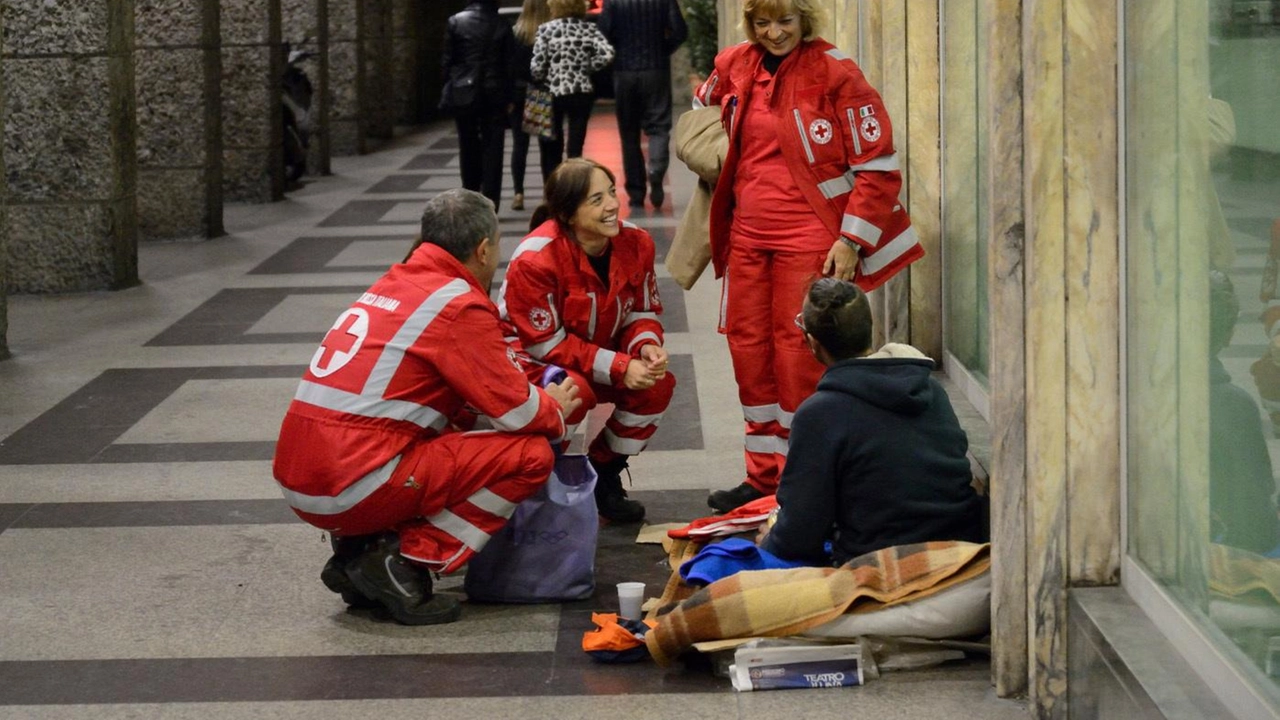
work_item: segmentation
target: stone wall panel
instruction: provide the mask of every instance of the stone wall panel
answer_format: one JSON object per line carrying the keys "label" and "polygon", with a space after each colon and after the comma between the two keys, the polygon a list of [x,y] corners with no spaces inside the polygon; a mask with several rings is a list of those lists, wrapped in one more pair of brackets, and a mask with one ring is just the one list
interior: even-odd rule
{"label": "stone wall panel", "polygon": [[225,1],[220,3],[221,11],[220,25],[222,45],[260,45],[273,42],[265,8],[267,3],[259,1],[247,2],[229,2]]}
{"label": "stone wall panel", "polygon": [[81,292],[113,286],[112,239],[120,218],[112,205],[95,203],[68,205],[15,205],[8,208],[5,231],[8,238],[9,290],[19,293],[50,293]]}
{"label": "stone wall panel", "polygon": [[209,189],[204,170],[200,168],[188,169],[153,169],[139,174],[138,205],[139,231],[145,238],[177,238],[207,235],[206,212]]}
{"label": "stone wall panel", "polygon": [[273,127],[264,111],[272,103],[278,104],[278,95],[268,86],[265,70],[270,64],[271,48],[262,45],[245,47],[224,47],[222,54],[222,108],[223,132],[226,145],[232,147],[265,146],[272,144]]}
{"label": "stone wall panel", "polygon": [[6,0],[4,4],[5,24],[4,51],[8,54],[19,55],[66,54],[88,54],[105,52],[109,43],[109,2],[47,2],[43,0]]}
{"label": "stone wall panel", "polygon": [[199,45],[202,39],[201,17],[205,0],[135,0],[136,34],[136,43],[138,47],[192,46]]}
{"label": "stone wall panel", "polygon": [[140,51],[136,59],[136,72],[143,81],[138,83],[139,98],[137,116],[139,162],[145,166],[198,166],[204,163],[206,150],[203,127],[204,123],[205,89],[202,82],[204,73],[205,51],[198,48]]}
{"label": "stone wall panel", "polygon": [[49,201],[79,197],[105,197],[112,193],[113,158],[111,89],[107,82],[109,60],[102,56],[83,58],[7,59],[4,64],[5,103],[7,114],[4,147],[7,169],[9,201]]}
{"label": "stone wall panel", "polygon": [[223,152],[222,186],[228,200],[253,203],[273,202],[270,174],[263,161],[263,150],[255,148],[251,149],[239,149],[225,148]]}

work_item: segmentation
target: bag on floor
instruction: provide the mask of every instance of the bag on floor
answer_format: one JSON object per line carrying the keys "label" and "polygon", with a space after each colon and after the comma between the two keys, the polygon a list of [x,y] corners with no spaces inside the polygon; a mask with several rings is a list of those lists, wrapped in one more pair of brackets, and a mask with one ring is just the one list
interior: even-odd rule
{"label": "bag on floor", "polygon": [[522,130],[527,134],[553,140],[556,135],[553,125],[552,105],[553,97],[549,90],[532,84],[527,90],[523,113]]}
{"label": "bag on floor", "polygon": [[599,524],[594,496],[596,473],[584,455],[563,455],[556,459],[555,469],[546,483],[532,496],[517,506],[511,519],[468,563],[463,589],[470,600],[485,602],[534,603],[579,600],[590,596],[594,590],[594,564]]}

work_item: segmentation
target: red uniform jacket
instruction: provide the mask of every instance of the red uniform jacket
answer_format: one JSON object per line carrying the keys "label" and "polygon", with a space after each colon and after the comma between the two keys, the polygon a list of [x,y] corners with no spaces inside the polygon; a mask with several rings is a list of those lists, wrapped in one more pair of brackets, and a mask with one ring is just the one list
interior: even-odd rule
{"label": "red uniform jacket", "polygon": [[[925,253],[898,198],[902,182],[889,119],[878,92],[869,84],[856,64],[824,39],[803,42],[786,57],[776,74],[776,89],[770,103],[782,152],[797,186],[831,234],[832,242],[840,235],[858,245],[860,258],[855,281],[864,291],[875,288]],[[738,109],[746,106],[764,50],[755,44],[742,43],[722,51],[715,60],[715,69],[695,94],[695,106],[720,106],[730,145],[712,201],[710,227],[713,262],[717,278],[723,275],[727,260],[730,230],[734,208],[733,186],[739,154]]]}
{"label": "red uniform jacket", "polygon": [[655,245],[648,233],[626,222],[617,236],[611,239],[610,282],[607,289],[589,263],[586,253],[562,231],[558,222],[551,219],[534,230],[520,243],[509,265],[499,298],[500,315],[513,326],[523,348],[535,359],[576,371],[599,385],[621,388],[629,360],[646,344],[663,344],[663,329],[658,317],[663,312],[654,271]]}
{"label": "red uniform jacket", "polygon": [[340,316],[313,357],[283,421],[274,459],[274,474],[291,505],[304,511],[332,514],[349,508],[388,479],[402,451],[409,445],[445,433],[476,411],[491,418],[498,431],[539,434],[555,440],[566,434],[559,404],[529,382],[504,339],[496,307],[465,266],[438,246],[423,243],[405,263],[395,265]]}

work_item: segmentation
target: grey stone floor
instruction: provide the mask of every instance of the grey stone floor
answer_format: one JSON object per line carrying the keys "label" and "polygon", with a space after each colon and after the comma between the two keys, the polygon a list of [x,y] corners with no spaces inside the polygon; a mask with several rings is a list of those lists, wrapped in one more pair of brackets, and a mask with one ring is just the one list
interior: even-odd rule
{"label": "grey stone floor", "polygon": [[[613,581],[639,578],[659,586],[666,576],[659,549],[633,544],[634,529],[604,528],[597,595],[583,602],[536,606],[467,605],[461,622],[436,628],[405,628],[350,611],[317,581],[328,552],[322,534],[292,517],[271,478],[270,461],[277,427],[306,362],[333,317],[406,249],[424,200],[459,181],[452,125],[440,124],[403,135],[375,155],[335,159],[333,176],[313,179],[281,203],[227,208],[228,236],[204,242],[148,244],[140,249],[141,286],[118,292],[9,299],[9,343],[16,357],[0,364],[0,714],[7,718],[518,717],[713,718],[1026,718],[1023,704],[995,699],[985,658],[885,677],[860,688],[738,695],[702,667],[596,666],[579,649],[592,610],[614,610]],[[740,416],[725,341],[714,331],[719,286],[709,276],[685,294],[668,279],[662,286],[680,396],[650,449],[633,464],[633,494],[648,504],[652,521],[687,520],[702,514],[707,490],[734,485],[742,476]],[[694,180],[682,166],[672,168],[667,208],[635,212],[632,219],[651,231],[664,252]],[[586,153],[620,170],[614,124],[606,106],[593,120]],[[528,215],[503,204],[503,249],[509,253],[524,233]],[[538,187],[536,146],[530,154],[529,188]],[[450,577],[440,587],[461,591]]]}

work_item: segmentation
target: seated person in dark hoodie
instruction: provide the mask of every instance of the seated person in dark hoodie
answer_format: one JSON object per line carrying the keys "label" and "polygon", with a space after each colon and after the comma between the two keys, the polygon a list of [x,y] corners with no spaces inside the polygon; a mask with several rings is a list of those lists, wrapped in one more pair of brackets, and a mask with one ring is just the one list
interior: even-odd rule
{"label": "seated person in dark hoodie", "polygon": [[872,320],[867,296],[852,282],[823,277],[811,285],[796,323],[817,359],[827,367],[814,394],[802,403],[793,418],[788,456],[777,494],[779,509],[774,527],[759,541],[762,549],[783,559],[825,564],[824,543],[831,541],[834,564],[840,565],[859,555],[891,546],[942,540],[982,541],[980,499],[973,488],[965,434],[941,385],[930,375],[935,363],[910,345],[889,344],[871,355]]}

